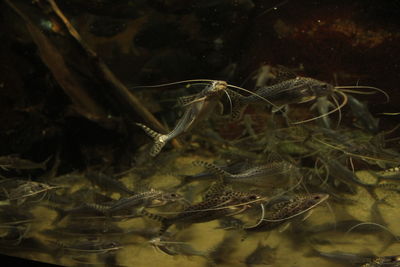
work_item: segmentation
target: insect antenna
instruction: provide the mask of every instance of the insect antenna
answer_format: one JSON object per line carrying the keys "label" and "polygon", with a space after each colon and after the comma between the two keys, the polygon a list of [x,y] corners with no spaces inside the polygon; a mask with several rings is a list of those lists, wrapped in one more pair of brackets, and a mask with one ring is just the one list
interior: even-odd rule
{"label": "insect antenna", "polygon": [[313,121],[320,118],[325,117],[339,110],[344,107],[347,103],[348,102],[348,98],[346,94],[345,93],[338,90],[336,92],[342,95],[343,99],[343,102],[336,108],[326,113],[316,117],[309,119],[301,121],[290,123],[293,125],[301,124],[304,123],[308,122]]}

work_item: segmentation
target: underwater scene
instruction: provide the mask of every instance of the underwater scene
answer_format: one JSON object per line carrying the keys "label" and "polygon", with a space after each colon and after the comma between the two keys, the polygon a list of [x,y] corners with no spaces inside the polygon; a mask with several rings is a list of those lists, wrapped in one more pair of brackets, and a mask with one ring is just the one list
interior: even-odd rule
{"label": "underwater scene", "polygon": [[0,255],[63,266],[280,266],[286,267],[327,266],[400,267],[400,30],[400,1],[279,0],[5,0],[0,2],[0,198]]}

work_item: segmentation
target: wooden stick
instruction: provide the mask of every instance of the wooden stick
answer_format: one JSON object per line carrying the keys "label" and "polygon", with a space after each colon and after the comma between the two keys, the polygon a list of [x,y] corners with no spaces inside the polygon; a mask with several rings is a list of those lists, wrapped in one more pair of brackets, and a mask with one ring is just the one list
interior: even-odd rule
{"label": "wooden stick", "polygon": [[54,0],[47,0],[56,14],[64,24],[68,31],[71,35],[86,52],[90,57],[94,59],[99,71],[103,74],[105,79],[111,87],[113,87],[122,98],[126,99],[139,115],[148,123],[154,128],[162,132],[166,132],[165,128],[144,105],[142,105],[139,99],[123,85],[123,83],[117,78],[103,61],[82,39],[79,34],[69,21],[64,15],[57,5]]}
{"label": "wooden stick", "polygon": [[71,73],[59,51],[37,27],[28,16],[23,13],[12,1],[6,0],[6,2],[25,22],[33,40],[37,46],[43,62],[46,64],[56,80],[64,90],[74,104],[81,108],[86,110],[90,113],[103,117],[106,115],[105,111],[90,97],[80,83],[73,78],[73,74]]}

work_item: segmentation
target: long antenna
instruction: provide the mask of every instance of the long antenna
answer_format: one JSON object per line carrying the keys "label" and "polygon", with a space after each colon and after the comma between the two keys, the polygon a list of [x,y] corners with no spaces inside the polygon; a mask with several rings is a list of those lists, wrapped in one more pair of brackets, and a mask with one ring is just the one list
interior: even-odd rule
{"label": "long antenna", "polygon": [[267,99],[266,98],[259,95],[254,92],[251,91],[237,86],[232,85],[228,85],[228,87],[238,89],[244,91],[253,95],[265,101],[274,107],[274,108],[278,109],[280,108]]}
{"label": "long antenna", "polygon": [[[357,86],[335,86],[335,89],[358,89],[371,89],[382,93],[386,98],[386,102],[389,102],[390,98],[388,94],[383,90],[375,87],[367,86],[361,86],[355,85]],[[366,94],[365,93],[359,92],[358,93],[362,94]],[[353,93],[357,93],[358,92],[354,91],[353,92]]]}
{"label": "long antenna", "polygon": [[335,91],[343,96],[343,101],[341,105],[336,108],[326,113],[316,117],[309,119],[297,122],[292,123],[290,124],[294,125],[300,124],[312,121],[329,115],[344,107],[347,103],[348,99],[347,95],[339,90]]}
{"label": "long antenna", "polygon": [[400,241],[399,237],[398,237],[388,228],[380,224],[372,222],[364,222],[362,223],[356,224],[346,231],[345,235],[349,234],[351,231],[360,226],[365,225],[373,225],[385,230],[391,234],[396,240],[398,242]]}
{"label": "long antenna", "polygon": [[[339,113],[338,115],[338,119],[336,127],[336,129],[339,128],[342,117],[342,114],[341,109],[338,109]],[[339,107],[339,103],[334,94],[332,94],[332,98],[335,103],[336,107]]]}
{"label": "long antenna", "polygon": [[202,84],[201,83],[207,84],[207,83],[215,81],[216,80],[206,79],[193,79],[191,80],[186,80],[174,82],[161,84],[156,85],[138,86],[130,87],[130,89],[141,88],[155,88],[159,87],[175,85],[177,84],[190,83],[194,82]]}

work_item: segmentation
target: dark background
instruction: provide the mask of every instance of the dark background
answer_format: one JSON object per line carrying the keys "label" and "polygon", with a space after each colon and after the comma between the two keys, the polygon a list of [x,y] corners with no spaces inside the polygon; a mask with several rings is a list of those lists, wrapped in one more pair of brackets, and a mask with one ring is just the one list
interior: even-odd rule
{"label": "dark background", "polygon": [[[364,101],[368,101],[371,112],[381,119],[381,129],[390,129],[399,122],[398,117],[379,115],[383,112],[399,112],[400,93],[398,89],[400,74],[400,0],[323,1],[295,0],[291,1],[201,0],[147,0],[136,1],[118,0],[64,0],[57,3],[90,47],[95,50],[117,76],[128,86],[157,84],[165,82],[202,78],[227,80],[231,84],[242,85],[247,78],[263,64],[279,65],[298,70],[299,74],[341,85],[366,85],[378,87],[386,91],[391,97],[390,103],[384,103],[384,96],[359,96]],[[115,170],[123,170],[130,166],[132,153],[145,141],[142,131],[128,125],[106,126],[98,121],[90,120],[71,111],[72,103],[41,58],[37,47],[21,18],[5,1],[0,1],[0,155],[15,154],[39,162],[59,152],[62,163],[58,172],[63,173],[96,165],[112,165]],[[88,87],[102,104],[105,110],[117,118],[122,117],[122,112],[108,103],[109,97],[88,83]],[[64,36],[49,21],[37,19],[42,31],[62,45]],[[71,69],[78,68],[80,60],[79,56],[70,56],[69,62]],[[245,89],[253,89],[251,81],[244,84]],[[157,115],[159,108],[148,106]],[[132,115],[132,121],[139,121],[140,117]],[[157,95],[152,101],[157,103]],[[31,1],[25,1],[28,6]]]}
{"label": "dark background", "polygon": [[[384,112],[399,112],[400,43],[400,1],[393,0],[345,1],[274,1],[220,0],[198,1],[176,0],[129,1],[94,0],[88,1],[71,0],[57,2],[62,10],[90,47],[95,50],[120,80],[128,86],[157,84],[165,82],[202,78],[227,80],[230,84],[241,85],[248,89],[254,89],[251,81],[243,82],[263,64],[280,65],[296,70],[299,74],[340,85],[366,85],[378,87],[386,91],[391,97],[390,103],[385,103],[383,95],[360,96],[361,101],[368,101],[371,112],[381,119],[381,129],[392,129],[399,121],[398,116],[386,116],[378,114]],[[16,153],[36,161],[41,161],[60,150],[63,163],[61,168],[64,172],[93,165],[112,165],[117,162],[127,167],[131,162],[130,155],[141,144],[148,141],[141,130],[130,125],[126,121],[118,122],[124,111],[118,109],[118,103],[103,91],[90,83],[91,77],[86,80],[91,91],[107,113],[116,117],[116,125],[108,126],[75,113],[71,111],[71,101],[41,58],[38,48],[21,17],[2,0],[0,4],[0,144],[0,155]],[[38,26],[56,45],[68,50],[68,44],[62,40],[66,36],[46,19],[38,18]],[[81,57],[72,54],[68,59],[68,67],[85,77],[85,69],[79,69]],[[157,118],[161,111],[157,105],[159,90],[150,101],[143,101]],[[129,115],[131,121],[140,121],[140,116]],[[136,90],[137,95],[141,97],[142,91]],[[24,5],[34,4],[19,1]],[[156,103],[155,108],[147,103]]]}

